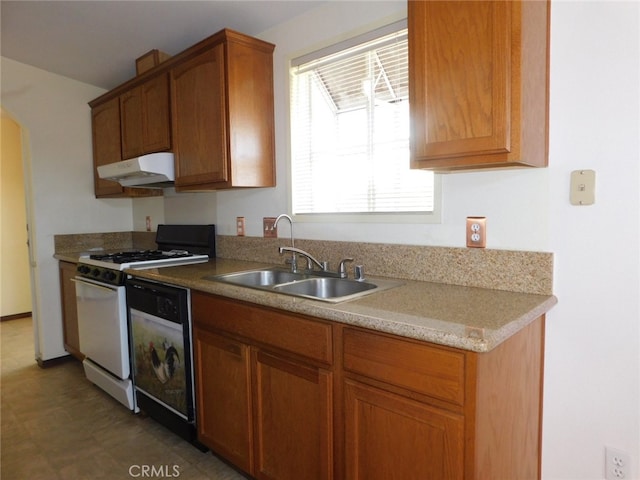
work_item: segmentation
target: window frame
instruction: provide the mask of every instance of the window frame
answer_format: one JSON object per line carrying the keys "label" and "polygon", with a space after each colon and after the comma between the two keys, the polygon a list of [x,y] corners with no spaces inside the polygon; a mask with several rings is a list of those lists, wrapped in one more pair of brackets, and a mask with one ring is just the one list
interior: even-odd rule
{"label": "window frame", "polygon": [[441,223],[442,203],[442,183],[440,174],[434,172],[433,183],[433,212],[377,212],[343,213],[334,212],[328,213],[293,213],[293,193],[292,163],[293,159],[292,150],[291,108],[292,104],[290,71],[293,66],[305,63],[315,58],[332,54],[397,31],[407,28],[407,18],[398,21],[369,29],[364,33],[347,34],[339,38],[328,39],[319,46],[299,53],[292,53],[286,59],[286,117],[287,139],[286,151],[287,185],[287,210],[296,222],[305,223],[399,224],[434,224]]}

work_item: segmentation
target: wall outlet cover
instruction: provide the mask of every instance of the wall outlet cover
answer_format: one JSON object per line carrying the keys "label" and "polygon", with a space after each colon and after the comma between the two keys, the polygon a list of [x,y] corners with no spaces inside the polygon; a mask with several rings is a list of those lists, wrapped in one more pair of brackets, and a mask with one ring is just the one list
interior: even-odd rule
{"label": "wall outlet cover", "polygon": [[245,217],[237,217],[236,222],[237,232],[237,236],[244,236],[245,234]]}
{"label": "wall outlet cover", "polygon": [[277,238],[277,230],[274,225],[277,217],[263,217],[263,237],[268,238]]}
{"label": "wall outlet cover", "polygon": [[466,228],[466,241],[467,247],[474,248],[486,248],[486,217],[467,217]]}

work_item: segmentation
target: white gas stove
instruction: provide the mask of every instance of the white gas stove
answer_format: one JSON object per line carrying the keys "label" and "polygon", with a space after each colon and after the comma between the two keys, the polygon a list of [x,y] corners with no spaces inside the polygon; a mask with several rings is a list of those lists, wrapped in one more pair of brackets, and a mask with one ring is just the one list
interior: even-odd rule
{"label": "white gas stove", "polygon": [[215,225],[159,225],[156,236],[157,250],[129,251],[114,253],[98,253],[80,258],[75,279],[80,349],[86,357],[83,362],[85,373],[88,379],[111,395],[132,411],[138,411],[135,398],[130,361],[126,284],[131,281],[124,270],[157,268],[205,262],[215,257]]}
{"label": "white gas stove", "polygon": [[165,267],[207,262],[210,257],[215,257],[215,225],[159,225],[156,236],[157,250],[134,250],[115,252],[103,252],[84,255],[80,257],[77,269],[77,276],[113,285],[120,285],[124,283],[125,275],[119,272],[129,269],[144,269]]}

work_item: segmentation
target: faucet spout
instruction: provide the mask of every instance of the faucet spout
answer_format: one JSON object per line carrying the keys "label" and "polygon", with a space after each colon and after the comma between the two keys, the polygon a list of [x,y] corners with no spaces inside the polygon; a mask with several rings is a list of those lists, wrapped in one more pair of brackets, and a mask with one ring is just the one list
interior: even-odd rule
{"label": "faucet spout", "polygon": [[[280,220],[284,218],[288,220],[290,224],[291,244],[291,248],[295,250],[294,241],[294,237],[293,220],[289,215],[285,214],[280,214],[274,222],[274,229],[276,228]],[[296,252],[292,250],[291,265],[291,269],[294,273],[298,271],[297,262],[297,257]],[[283,253],[282,246],[279,250],[280,253]]]}
{"label": "faucet spout", "polygon": [[282,218],[284,218],[288,220],[290,224],[291,242],[291,247],[295,247],[294,242],[293,221],[291,217],[289,215],[285,214],[280,214],[276,219],[274,222],[274,228],[277,228],[277,226],[279,222]]}
{"label": "faucet spout", "polygon": [[339,264],[338,272],[340,278],[347,278],[346,263],[349,262],[353,262],[354,260],[355,259],[349,257],[349,258],[342,259]]}

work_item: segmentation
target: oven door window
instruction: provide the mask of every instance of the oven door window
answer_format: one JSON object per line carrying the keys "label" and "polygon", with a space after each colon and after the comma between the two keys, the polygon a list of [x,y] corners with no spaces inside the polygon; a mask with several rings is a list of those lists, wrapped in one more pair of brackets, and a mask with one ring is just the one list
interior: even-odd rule
{"label": "oven door window", "polygon": [[183,332],[183,326],[135,309],[130,310],[132,357],[133,373],[135,388],[154,398],[178,414],[186,419],[188,414],[187,399],[187,381],[185,369],[185,356]]}

